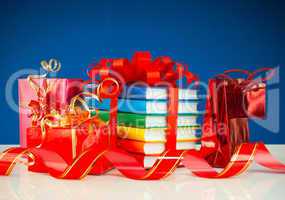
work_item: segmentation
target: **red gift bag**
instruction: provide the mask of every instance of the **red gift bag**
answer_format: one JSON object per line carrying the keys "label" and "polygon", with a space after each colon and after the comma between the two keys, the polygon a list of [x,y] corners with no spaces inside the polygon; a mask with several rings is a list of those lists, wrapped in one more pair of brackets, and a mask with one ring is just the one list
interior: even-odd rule
{"label": "red gift bag", "polygon": [[[249,142],[249,137],[248,118],[253,117],[264,118],[266,114],[266,80],[272,76],[274,71],[268,68],[263,68],[252,73],[245,70],[229,70],[213,79],[209,79],[209,95],[207,99],[206,112],[204,119],[203,133],[202,138],[202,150],[204,151],[205,157],[212,166],[217,167],[225,167],[229,162],[233,154],[240,144]],[[229,73],[238,73],[246,75],[246,79],[238,78],[233,78],[229,76]],[[254,79],[258,73],[270,71],[269,75],[265,78],[258,79]]]}

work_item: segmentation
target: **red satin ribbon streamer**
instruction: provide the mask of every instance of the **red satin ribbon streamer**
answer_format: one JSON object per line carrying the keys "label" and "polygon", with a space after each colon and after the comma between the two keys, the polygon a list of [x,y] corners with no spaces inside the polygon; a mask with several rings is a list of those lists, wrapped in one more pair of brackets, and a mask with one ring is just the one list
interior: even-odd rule
{"label": "red satin ribbon streamer", "polygon": [[106,159],[110,162],[125,176],[132,179],[141,180],[155,180],[167,177],[172,174],[180,162],[192,172],[196,176],[207,178],[225,178],[238,175],[246,170],[254,160],[260,165],[267,168],[277,170],[275,171],[285,173],[285,165],[281,163],[273,157],[263,143],[247,143],[241,145],[233,156],[232,159],[222,171],[218,172],[205,161],[199,152],[195,150],[181,151],[172,150],[164,152],[159,159],[150,170],[145,170],[135,158],[123,150],[114,147],[106,149],[94,148],[87,150],[78,156],[78,157],[71,165],[67,165],[63,158],[60,157],[57,153],[43,149],[29,148],[31,149],[19,148],[12,148],[7,150],[1,155],[0,166],[0,175],[9,175],[17,161],[22,156],[28,156],[31,154],[41,158],[41,162],[45,165],[50,175],[56,178],[73,179],[83,179],[101,159]]}

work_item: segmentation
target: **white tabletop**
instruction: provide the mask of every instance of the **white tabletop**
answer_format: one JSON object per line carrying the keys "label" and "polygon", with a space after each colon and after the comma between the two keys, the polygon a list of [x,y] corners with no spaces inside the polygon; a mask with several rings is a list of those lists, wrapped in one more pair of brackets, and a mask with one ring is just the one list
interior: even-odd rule
{"label": "white tabletop", "polygon": [[[174,174],[166,179],[157,181],[137,181],[128,179],[121,176],[118,171],[114,170],[102,176],[89,176],[84,179],[79,181],[75,180],[59,180],[51,177],[45,174],[41,174],[29,172],[23,166],[19,165],[10,177],[0,177],[0,200],[27,200],[50,199],[54,200],[58,199],[63,200],[96,199],[100,200],[107,199],[115,200],[124,199],[140,200],[141,199],[148,200],[161,199],[165,200],[192,199],[205,199],[209,200],[220,199],[244,200],[267,199],[282,199],[285,195],[285,174],[270,173],[263,168],[253,165],[248,172],[237,177],[219,180],[214,180],[198,178],[192,175],[187,169],[183,168],[178,169]],[[269,145],[270,149],[277,157],[285,162],[285,145]],[[7,147],[2,145],[0,151]]]}

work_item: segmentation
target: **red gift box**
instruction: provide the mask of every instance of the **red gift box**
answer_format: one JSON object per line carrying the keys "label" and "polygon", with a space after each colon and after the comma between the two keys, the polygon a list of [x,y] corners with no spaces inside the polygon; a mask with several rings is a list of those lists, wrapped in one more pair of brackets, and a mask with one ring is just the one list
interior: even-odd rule
{"label": "red gift box", "polygon": [[[31,127],[27,129],[27,146],[30,148],[39,147],[55,152],[61,156],[65,161],[69,165],[83,152],[95,146],[105,148],[109,145],[108,142],[108,135],[109,127],[105,125],[100,124],[96,129],[93,128],[92,123],[86,123],[77,127],[48,127],[45,129],[45,133],[43,133],[42,127]],[[90,174],[100,174],[113,168],[111,163],[102,158],[98,163],[95,168],[93,168]],[[35,161],[33,165],[29,166],[29,170],[35,172],[48,172],[45,166],[41,161],[41,158],[34,157]]]}
{"label": "red gift box", "polygon": [[[83,80],[79,79],[46,78],[47,74],[42,75],[31,75],[26,79],[19,79],[19,86],[20,133],[21,147],[34,148],[43,148],[49,151],[54,152],[60,156],[65,161],[67,165],[71,165],[76,158],[83,152],[95,146],[105,148],[108,144],[107,134],[105,130],[109,127],[97,120],[89,118],[89,112],[81,110],[77,105],[77,100],[82,103],[80,96],[82,89]],[[30,171],[39,172],[49,172],[39,156],[34,155],[33,158],[29,158],[32,164],[28,167]],[[48,73],[58,71],[61,67],[58,61],[51,59],[48,63],[44,61],[40,64]],[[104,172],[113,167],[105,159],[101,159],[94,169],[91,172],[91,174],[96,174]],[[95,126],[99,124],[100,126]]]}

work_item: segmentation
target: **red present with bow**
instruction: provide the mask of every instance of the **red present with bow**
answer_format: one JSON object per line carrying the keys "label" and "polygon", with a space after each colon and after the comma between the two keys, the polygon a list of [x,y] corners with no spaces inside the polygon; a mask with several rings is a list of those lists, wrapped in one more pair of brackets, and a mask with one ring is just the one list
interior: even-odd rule
{"label": "red present with bow", "polygon": [[20,141],[21,147],[26,147],[27,143],[26,136],[27,138],[27,128],[31,126],[31,125],[35,126],[39,125],[38,123],[44,115],[48,114],[54,110],[56,110],[61,113],[65,111],[73,97],[81,92],[81,88],[83,81],[82,79],[49,78],[47,78],[48,73],[55,72],[59,71],[61,67],[60,63],[54,59],[52,59],[48,62],[44,61],[41,63],[43,68],[46,70],[46,73],[42,75],[31,75],[27,78],[18,80],[19,105],[20,129]]}
{"label": "red present with bow", "polygon": [[[150,86],[162,86],[167,87],[169,92],[168,113],[168,120],[167,141],[166,145],[168,149],[176,149],[176,133],[177,119],[178,87],[177,83],[180,79],[179,87],[183,84],[181,80],[186,77],[188,87],[193,82],[197,83],[198,77],[189,71],[187,67],[180,63],[173,61],[170,57],[162,56],[155,59],[152,59],[150,52],[136,52],[131,61],[123,58],[115,59],[103,59],[94,65],[91,65],[88,74],[92,82],[99,82],[103,80],[102,87],[98,87],[96,93],[104,96],[108,98],[109,97],[108,93],[113,92],[114,82],[115,82],[122,87],[123,85],[141,82]],[[116,109],[116,97],[111,100],[112,103],[110,111]],[[117,127],[116,123],[110,124],[111,127]],[[105,81],[111,79],[116,81]],[[115,119],[110,121],[116,122]]]}
{"label": "red present with bow", "polygon": [[[90,118],[88,111],[80,111],[74,114],[66,113],[61,115],[57,113],[53,113],[44,117],[41,122],[40,126],[27,128],[27,144],[28,148],[35,148],[39,149],[42,148],[56,153],[70,166],[76,158],[77,159],[80,154],[91,148],[97,147],[104,148],[108,147],[109,143],[108,144],[109,127],[104,123],[95,117]],[[111,164],[104,159],[101,160],[88,174],[101,174],[113,168]],[[39,172],[48,172],[47,168],[42,161],[41,157],[33,156],[33,165],[28,166],[30,171]]]}
{"label": "red present with bow", "polygon": [[[95,145],[107,146],[108,142],[107,135],[108,127],[96,118],[90,118],[88,110],[82,110],[76,103],[81,100],[82,86],[83,81],[80,79],[72,79],[46,78],[47,74],[43,75],[31,75],[26,79],[19,80],[20,118],[21,142],[22,147],[35,148],[44,148],[50,151],[57,152],[67,164],[72,164],[73,160],[81,153]],[[48,171],[41,161],[40,157],[34,156],[29,160],[34,164],[29,166],[29,171],[40,172],[46,172]],[[52,58],[49,63],[42,61],[42,66],[48,73],[60,70],[60,64]],[[113,167],[104,160],[90,173],[94,174],[103,172]],[[98,134],[102,132],[106,134]]]}

